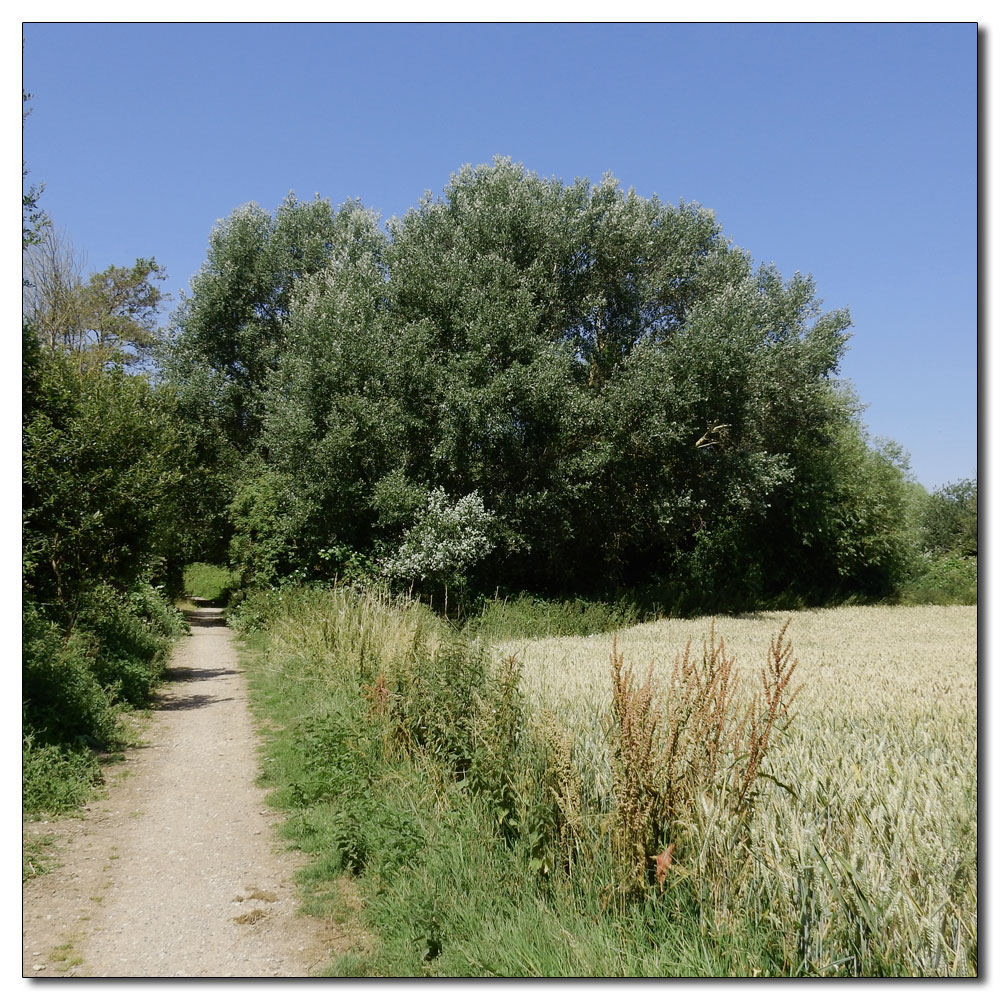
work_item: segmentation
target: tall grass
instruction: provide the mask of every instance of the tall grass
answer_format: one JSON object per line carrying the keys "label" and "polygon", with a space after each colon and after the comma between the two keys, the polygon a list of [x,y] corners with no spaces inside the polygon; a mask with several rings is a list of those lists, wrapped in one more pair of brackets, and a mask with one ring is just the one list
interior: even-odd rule
{"label": "tall grass", "polygon": [[375,594],[344,589],[335,591],[278,591],[244,602],[236,619],[257,650],[250,662],[255,705],[270,724],[264,778],[276,787],[275,802],[290,815],[285,832],[315,859],[302,876],[308,901],[327,897],[345,872],[356,881],[376,944],[348,955],[331,971],[343,975],[426,975],[581,976],[750,974],[755,969],[781,973],[781,954],[774,928],[762,927],[738,935],[701,912],[684,883],[621,892],[622,874],[615,853],[620,821],[613,811],[595,814],[571,753],[572,737],[550,717],[528,715],[518,661],[494,657],[483,644],[456,634],[422,607]]}
{"label": "tall grass", "polygon": [[[976,968],[975,704],[967,610],[935,610],[939,631],[918,632],[906,609],[861,609],[793,615],[786,632],[776,617],[695,622],[649,624],[612,636],[523,642],[494,655],[478,640],[457,634],[422,607],[366,591],[276,591],[244,603],[240,621],[257,646],[252,673],[255,702],[271,723],[265,775],[289,818],[287,833],[315,858],[302,877],[311,907],[332,896],[344,872],[354,878],[372,936],[330,971],[342,975],[668,976],[785,975],[971,975]],[[911,660],[921,650],[952,676],[915,671]],[[655,669],[637,677],[627,661],[653,659]],[[915,698],[907,707],[898,696],[908,682]],[[701,656],[691,654],[690,639],[704,643]],[[945,698],[927,698],[930,683]]]}
{"label": "tall grass", "polygon": [[467,634],[497,642],[512,638],[587,635],[610,632],[633,625],[652,616],[627,599],[612,601],[585,600],[581,598],[562,600],[547,600],[523,593],[515,597],[485,599],[478,610],[464,625]]}

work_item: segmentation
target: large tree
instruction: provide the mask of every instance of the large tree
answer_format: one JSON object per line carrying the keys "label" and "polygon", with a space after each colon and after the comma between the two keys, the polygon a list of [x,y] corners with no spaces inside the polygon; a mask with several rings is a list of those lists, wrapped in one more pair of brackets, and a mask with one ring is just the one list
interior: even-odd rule
{"label": "large tree", "polygon": [[262,392],[284,349],[287,320],[294,292],[302,278],[320,271],[342,255],[350,261],[365,241],[365,234],[354,229],[358,206],[348,205],[335,213],[327,200],[300,202],[291,194],[272,215],[253,203],[242,207],[217,224],[211,235],[207,259],[192,282],[191,295],[183,301],[174,318],[175,342],[167,362],[171,375],[187,393],[196,411],[211,410],[217,430],[243,454],[252,450],[259,436],[263,415]]}
{"label": "large tree", "polygon": [[[543,179],[506,160],[456,173],[440,198],[429,197],[382,232],[375,217],[352,202],[334,214],[325,203],[286,203],[273,218],[255,208],[241,210],[217,230],[208,262],[179,321],[178,347],[217,403],[213,412],[241,416],[228,433],[248,459],[235,492],[236,553],[258,579],[333,574],[353,555],[389,560],[425,516],[432,493],[442,505],[476,494],[489,514],[491,555],[470,571],[479,586],[517,586],[578,592],[661,580],[695,603],[766,597],[790,588],[816,596],[890,590],[906,541],[893,527],[901,473],[865,443],[852,400],[835,382],[850,323],[846,310],[822,313],[811,279],[797,275],[786,281],[725,239],[711,212],[694,205],[671,206],[624,190],[609,176],[597,185]],[[857,470],[872,471],[870,487]]]}

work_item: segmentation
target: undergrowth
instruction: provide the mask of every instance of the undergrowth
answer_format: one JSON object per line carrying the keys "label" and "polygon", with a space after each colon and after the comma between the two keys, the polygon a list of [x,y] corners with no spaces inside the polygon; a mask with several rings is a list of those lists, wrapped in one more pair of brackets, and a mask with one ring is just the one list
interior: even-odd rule
{"label": "undergrowth", "polygon": [[146,706],[162,675],[172,642],[181,634],[184,622],[156,588],[145,584],[123,594],[106,585],[98,585],[83,594],[72,629],[49,618],[46,608],[26,600],[22,616],[22,809],[29,816],[70,811],[88,799],[101,780],[97,752],[120,747],[128,737],[121,724],[126,711]]}
{"label": "undergrowth", "polygon": [[635,602],[626,598],[610,601],[577,599],[557,600],[545,599],[524,593],[512,598],[489,598],[482,601],[477,611],[465,621],[464,630],[467,635],[481,637],[495,642],[510,638],[585,635],[607,633],[630,626],[654,616],[655,610],[642,608]]}
{"label": "undergrowth", "polygon": [[978,601],[978,561],[976,556],[964,556],[954,553],[947,553],[936,557],[924,559],[919,570],[902,586],[899,603],[907,605],[975,605]]}

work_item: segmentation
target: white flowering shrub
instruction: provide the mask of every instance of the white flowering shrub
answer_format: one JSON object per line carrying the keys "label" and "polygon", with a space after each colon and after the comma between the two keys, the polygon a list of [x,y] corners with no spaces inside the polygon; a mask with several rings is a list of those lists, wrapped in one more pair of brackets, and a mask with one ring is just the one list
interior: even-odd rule
{"label": "white flowering shrub", "polygon": [[486,511],[477,490],[451,504],[444,490],[439,487],[431,490],[415,524],[405,534],[395,554],[381,561],[382,571],[392,579],[426,580],[447,586],[461,581],[466,571],[492,551],[494,545],[490,538],[494,515]]}

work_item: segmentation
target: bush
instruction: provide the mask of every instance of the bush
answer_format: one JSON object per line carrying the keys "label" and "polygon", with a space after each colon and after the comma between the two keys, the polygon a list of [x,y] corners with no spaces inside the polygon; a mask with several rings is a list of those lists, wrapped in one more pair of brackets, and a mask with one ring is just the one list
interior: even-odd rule
{"label": "bush", "polygon": [[429,493],[424,508],[415,524],[405,534],[394,556],[383,560],[382,567],[387,577],[394,579],[431,581],[446,587],[463,582],[465,571],[491,552],[495,544],[489,539],[494,518],[484,508],[481,496],[475,491],[451,504],[444,490],[438,487]]}
{"label": "bush", "polygon": [[171,642],[184,628],[179,615],[155,588],[144,584],[123,595],[106,585],[98,585],[83,595],[75,627],[70,633],[49,619],[43,607],[26,601],[23,613],[22,717],[26,742],[23,763],[25,810],[59,812],[77,805],[101,774],[89,748],[110,748],[122,741],[119,711],[122,706],[140,707],[147,704],[160,677]]}
{"label": "bush", "polygon": [[924,570],[902,588],[900,603],[911,605],[929,604],[934,605],[976,605],[978,600],[978,557],[966,557],[951,553],[926,560]]}
{"label": "bush", "polygon": [[143,585],[122,596],[107,586],[96,587],[88,593],[79,620],[79,628],[93,636],[96,644],[92,668],[94,675],[115,701],[138,707],[146,705],[161,675],[171,641],[179,636],[183,627],[179,614],[150,585]]}
{"label": "bush", "polygon": [[94,786],[102,781],[99,763],[90,751],[39,742],[33,733],[28,733],[23,737],[22,752],[22,811],[28,815],[63,812],[77,807],[87,800]]}
{"label": "bush", "polygon": [[93,636],[84,632],[76,632],[68,637],[34,605],[26,604],[23,615],[23,660],[22,693],[24,722],[27,730],[35,732],[46,741],[78,745],[83,743],[107,744],[115,738],[117,729],[111,696],[96,677],[93,668],[97,645]]}

